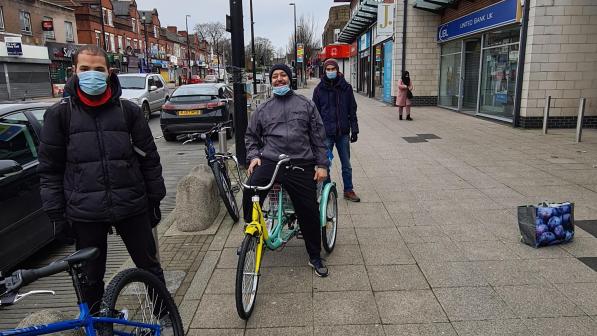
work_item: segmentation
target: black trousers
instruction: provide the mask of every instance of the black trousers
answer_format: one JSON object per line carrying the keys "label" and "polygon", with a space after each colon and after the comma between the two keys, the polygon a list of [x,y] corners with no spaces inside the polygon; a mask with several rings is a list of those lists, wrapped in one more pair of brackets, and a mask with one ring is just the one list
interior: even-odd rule
{"label": "black trousers", "polygon": [[[314,165],[300,165],[301,169],[281,167],[275,182],[281,183],[284,188],[288,193],[291,199],[305,243],[308,254],[311,259],[320,257],[321,247],[321,229],[319,215],[319,209],[317,201],[317,184],[314,179]],[[275,169],[275,163],[271,161],[262,160],[262,165],[256,168],[246,184],[264,186],[268,184],[272,177]],[[244,219],[248,224],[252,219],[252,204],[251,197],[255,194],[250,190],[245,190],[243,196],[243,203]],[[260,191],[258,194],[260,198],[260,203],[262,204],[269,191]]]}
{"label": "black trousers", "polygon": [[88,280],[88,285],[82,287],[82,293],[83,299],[89,306],[92,314],[99,312],[104,291],[104,283],[103,279],[105,274],[108,245],[107,236],[111,226],[114,226],[121,237],[132,259],[137,267],[148,271],[152,273],[165,283],[164,274],[157,256],[156,246],[147,212],[115,223],[103,222],[72,222],[76,243],[76,248],[97,247],[100,251],[100,255],[85,266],[85,270]]}

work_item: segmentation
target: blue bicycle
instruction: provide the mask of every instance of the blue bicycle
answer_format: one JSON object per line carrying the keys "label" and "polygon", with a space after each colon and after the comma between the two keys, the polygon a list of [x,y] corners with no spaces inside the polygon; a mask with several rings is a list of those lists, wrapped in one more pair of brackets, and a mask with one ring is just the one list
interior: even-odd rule
{"label": "blue bicycle", "polygon": [[27,335],[43,335],[68,330],[84,329],[87,336],[103,335],[134,336],[184,336],[184,331],[181,319],[177,308],[165,285],[155,275],[140,269],[127,269],[117,274],[108,285],[105,291],[99,316],[92,316],[88,305],[81,299],[81,290],[86,283],[86,277],[83,267],[85,263],[97,257],[99,251],[95,248],[88,248],[77,251],[69,256],[52,263],[42,268],[16,271],[6,278],[0,278],[0,307],[16,304],[25,297],[37,294],[55,294],[50,290],[33,291],[23,294],[18,294],[21,288],[41,278],[62,272],[68,271],[71,276],[76,295],[79,308],[79,315],[77,319],[23,328],[0,331],[0,336]]}

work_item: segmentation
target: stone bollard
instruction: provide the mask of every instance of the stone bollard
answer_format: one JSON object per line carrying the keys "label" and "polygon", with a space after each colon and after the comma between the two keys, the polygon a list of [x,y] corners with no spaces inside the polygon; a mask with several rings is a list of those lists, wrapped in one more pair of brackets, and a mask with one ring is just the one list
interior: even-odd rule
{"label": "stone bollard", "polygon": [[220,200],[216,183],[211,169],[207,164],[202,164],[193,168],[189,174],[181,179],[177,186],[176,205],[174,210],[176,226],[179,231],[186,232],[194,232],[204,230],[211,226],[218,214],[220,206]]}
{"label": "stone bollard", "polygon": [[[57,310],[45,309],[33,313],[22,319],[16,328],[23,328],[38,325],[43,325],[66,320],[70,320],[74,317],[69,316],[65,313]],[[85,336],[85,333],[83,329],[76,330],[69,330],[53,333],[53,335],[64,336]]]}

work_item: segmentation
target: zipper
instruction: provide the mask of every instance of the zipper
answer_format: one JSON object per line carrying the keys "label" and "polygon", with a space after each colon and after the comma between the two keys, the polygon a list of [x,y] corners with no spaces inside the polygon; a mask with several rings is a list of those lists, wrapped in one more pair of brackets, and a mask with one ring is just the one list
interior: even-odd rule
{"label": "zipper", "polygon": [[111,190],[108,169],[107,164],[105,158],[105,148],[103,138],[103,132],[100,127],[100,122],[97,116],[94,117],[96,126],[96,134],[100,148],[100,156],[102,164],[102,168],[104,180],[104,185],[106,189],[107,196],[108,202],[108,211],[111,222],[114,222],[114,216],[112,212],[112,205]]}

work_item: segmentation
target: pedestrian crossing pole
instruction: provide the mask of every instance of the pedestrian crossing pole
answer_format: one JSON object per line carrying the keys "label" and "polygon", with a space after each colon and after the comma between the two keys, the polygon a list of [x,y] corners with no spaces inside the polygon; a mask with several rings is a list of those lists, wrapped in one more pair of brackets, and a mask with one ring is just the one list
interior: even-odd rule
{"label": "pedestrian crossing pole", "polygon": [[243,16],[243,9],[242,0],[230,0],[230,25],[232,57],[233,90],[234,94],[234,118],[235,134],[236,156],[240,164],[246,166],[246,149],[244,139],[247,127],[248,120],[247,113],[247,100],[244,86],[242,82],[245,55],[244,54],[244,39]]}

